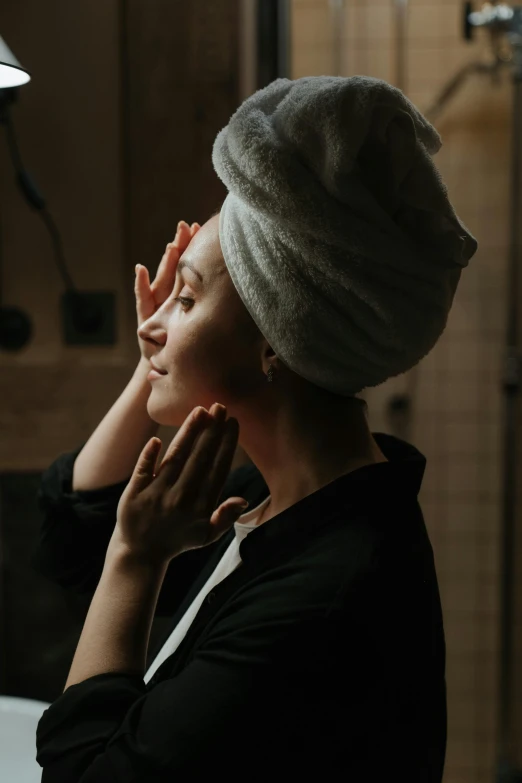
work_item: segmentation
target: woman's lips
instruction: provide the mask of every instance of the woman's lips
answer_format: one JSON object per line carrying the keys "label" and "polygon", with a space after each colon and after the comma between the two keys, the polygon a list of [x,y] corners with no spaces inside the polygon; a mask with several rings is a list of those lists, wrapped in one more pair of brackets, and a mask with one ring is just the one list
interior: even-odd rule
{"label": "woman's lips", "polygon": [[165,372],[160,372],[153,368],[148,372],[147,379],[152,380],[152,379],[156,379],[164,377],[167,373]]}
{"label": "woman's lips", "polygon": [[151,361],[150,363],[152,370],[162,375],[167,374],[167,371],[163,370],[158,367]]}

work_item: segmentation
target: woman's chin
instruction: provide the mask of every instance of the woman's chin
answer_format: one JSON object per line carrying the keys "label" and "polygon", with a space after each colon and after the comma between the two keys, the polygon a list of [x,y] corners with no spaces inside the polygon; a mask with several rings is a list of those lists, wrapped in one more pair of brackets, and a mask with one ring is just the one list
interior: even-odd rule
{"label": "woman's chin", "polygon": [[182,411],[180,411],[171,405],[166,406],[163,404],[156,404],[152,398],[155,395],[151,394],[147,402],[147,412],[151,420],[161,426],[172,427],[180,427],[191,412],[192,408],[184,415]]}
{"label": "woman's chin", "polygon": [[147,412],[151,420],[161,426],[176,426],[172,424],[173,413],[172,407],[161,404],[155,404],[153,399],[154,395],[152,392],[147,402]]}

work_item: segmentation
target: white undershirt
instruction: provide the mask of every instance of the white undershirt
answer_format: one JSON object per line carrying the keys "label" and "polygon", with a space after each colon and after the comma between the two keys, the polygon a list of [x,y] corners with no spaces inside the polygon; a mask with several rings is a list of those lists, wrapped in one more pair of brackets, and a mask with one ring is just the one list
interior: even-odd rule
{"label": "white undershirt", "polygon": [[184,638],[203,602],[214,586],[224,579],[242,563],[239,552],[239,546],[243,539],[257,526],[259,518],[270,501],[270,495],[256,507],[243,514],[234,524],[236,534],[214,570],[204,585],[174,629],[158,654],[151,664],[144,677],[144,682],[148,683],[159,667],[169,656],[173,654]]}

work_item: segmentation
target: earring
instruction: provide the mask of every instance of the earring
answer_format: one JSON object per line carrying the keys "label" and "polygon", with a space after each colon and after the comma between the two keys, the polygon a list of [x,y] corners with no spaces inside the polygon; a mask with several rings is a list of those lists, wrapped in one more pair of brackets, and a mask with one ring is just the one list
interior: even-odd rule
{"label": "earring", "polygon": [[274,365],[270,365],[269,370],[267,376],[267,382],[272,382],[274,377],[275,373],[273,366]]}

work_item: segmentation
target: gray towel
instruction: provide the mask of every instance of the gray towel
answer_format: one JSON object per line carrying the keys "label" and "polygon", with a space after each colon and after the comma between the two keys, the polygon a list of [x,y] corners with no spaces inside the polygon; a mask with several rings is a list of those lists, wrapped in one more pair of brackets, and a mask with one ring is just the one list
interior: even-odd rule
{"label": "gray towel", "polygon": [[219,232],[225,263],[241,299],[260,330],[285,365],[310,382],[338,394],[351,397],[366,387],[373,387],[412,368],[432,349],[444,330],[462,270],[477,250],[477,242],[458,218],[448,198],[447,190],[431,158],[441,147],[440,135],[400,90],[378,79],[363,76],[343,77],[322,76],[277,80],[244,101],[215,139],[212,159],[216,172],[229,191],[221,210]]}

